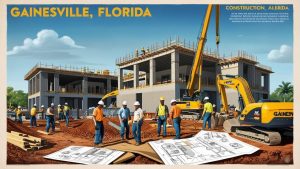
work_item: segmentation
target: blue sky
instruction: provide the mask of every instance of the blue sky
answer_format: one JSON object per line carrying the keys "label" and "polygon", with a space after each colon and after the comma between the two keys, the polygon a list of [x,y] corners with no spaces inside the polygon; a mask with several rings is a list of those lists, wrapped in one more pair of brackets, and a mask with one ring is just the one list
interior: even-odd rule
{"label": "blue sky", "polygon": [[[40,62],[49,64],[60,65],[73,65],[79,67],[87,66],[98,69],[108,69],[112,70],[116,69],[115,63],[115,59],[121,57],[138,49],[149,46],[157,42],[161,43],[169,38],[178,36],[189,41],[195,41],[201,29],[202,22],[206,9],[206,5],[146,5],[141,7],[149,7],[152,17],[148,18],[116,18],[94,17],[93,19],[83,18],[66,18],[62,17],[48,18],[14,18],[9,15],[10,9],[16,5],[12,5],[8,7],[8,32],[7,45],[8,49],[7,64],[8,73],[7,80],[8,85],[18,89],[27,91],[27,83],[23,79],[25,74],[36,64]],[[235,53],[239,50],[243,50],[257,57],[259,62],[272,68],[274,72],[271,76],[271,92],[283,81],[288,81],[293,82],[293,64],[291,60],[287,61],[290,57],[293,46],[293,27],[292,6],[288,7],[289,21],[282,23],[232,23],[229,19],[230,12],[237,12],[225,10],[225,6],[221,6],[220,30],[221,40],[219,47],[221,55],[229,56],[231,53]],[[51,53],[51,51],[40,53],[41,51],[30,53],[14,51],[12,49],[16,46],[22,46],[25,38],[36,39],[38,32],[43,37],[41,30],[51,30],[53,37],[58,36],[53,42],[63,43],[64,51]],[[209,28],[206,46],[215,49],[215,29],[214,16],[212,16],[212,21]],[[268,59],[268,55],[273,50],[272,55],[282,57],[278,59]],[[96,8],[104,5],[89,5],[91,11],[97,11]],[[29,40],[28,44],[34,43]],[[111,8],[114,6],[107,6]]]}

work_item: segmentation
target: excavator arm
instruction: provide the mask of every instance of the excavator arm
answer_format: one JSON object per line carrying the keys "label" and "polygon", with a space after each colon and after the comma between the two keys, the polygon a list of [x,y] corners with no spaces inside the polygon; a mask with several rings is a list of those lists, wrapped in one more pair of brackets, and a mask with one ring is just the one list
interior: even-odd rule
{"label": "excavator arm", "polygon": [[117,90],[113,91],[103,96],[101,100],[104,100],[109,97],[116,96],[120,93],[118,92],[120,91]]}
{"label": "excavator arm", "polygon": [[[241,96],[243,100],[245,106],[246,106],[252,103],[255,103],[251,90],[247,82],[244,78],[239,76],[223,75],[217,75],[217,87],[220,94],[223,105],[224,111],[227,112],[228,112],[228,105],[227,96],[225,91],[225,87],[231,88],[237,90]],[[223,79],[223,76],[227,77],[225,78],[227,79]]]}

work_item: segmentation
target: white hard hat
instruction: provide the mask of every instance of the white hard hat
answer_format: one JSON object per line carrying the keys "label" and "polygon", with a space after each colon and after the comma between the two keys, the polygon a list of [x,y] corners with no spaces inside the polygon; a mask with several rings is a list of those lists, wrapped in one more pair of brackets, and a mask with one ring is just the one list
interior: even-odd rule
{"label": "white hard hat", "polygon": [[177,101],[174,99],[170,101],[170,105],[171,104],[173,103]]}
{"label": "white hard hat", "polygon": [[214,105],[213,103],[213,107],[216,107],[215,103]]}
{"label": "white hard hat", "polygon": [[205,100],[209,100],[209,97],[206,96],[204,99]]}
{"label": "white hard hat", "polygon": [[21,108],[21,106],[18,106],[18,108]]}
{"label": "white hard hat", "polygon": [[51,103],[51,106],[54,106],[54,103]]}
{"label": "white hard hat", "polygon": [[103,107],[104,103],[101,99],[98,103],[98,105],[102,105]]}
{"label": "white hard hat", "polygon": [[37,106],[35,103],[33,106]]}
{"label": "white hard hat", "polygon": [[136,101],[134,104],[134,106],[139,106],[140,105],[139,101]]}
{"label": "white hard hat", "polygon": [[44,105],[41,105],[41,108],[44,108]]}
{"label": "white hard hat", "polygon": [[58,107],[62,106],[60,105],[59,103]]}
{"label": "white hard hat", "polygon": [[123,101],[122,105],[127,105],[127,101]]}
{"label": "white hard hat", "polygon": [[67,101],[66,103],[65,101],[65,105],[68,105]]}

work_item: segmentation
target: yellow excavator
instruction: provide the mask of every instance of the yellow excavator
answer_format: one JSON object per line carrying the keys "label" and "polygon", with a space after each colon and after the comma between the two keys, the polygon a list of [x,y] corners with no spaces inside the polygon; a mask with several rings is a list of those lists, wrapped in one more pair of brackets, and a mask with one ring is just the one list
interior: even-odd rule
{"label": "yellow excavator", "polygon": [[228,105],[226,93],[225,88],[229,88],[237,90],[239,95],[239,101],[240,105],[241,113],[237,119],[234,118],[226,120],[223,124],[224,130],[227,132],[234,132],[238,135],[259,141],[264,143],[268,145],[277,145],[281,143],[281,139],[283,135],[292,133],[293,121],[293,102],[283,102],[268,100],[261,100],[256,103],[254,99],[250,88],[247,82],[244,78],[240,76],[224,75],[217,75],[217,85],[219,93],[221,97],[222,103],[224,106],[224,111],[228,113]]}
{"label": "yellow excavator", "polygon": [[111,92],[106,94],[106,95],[103,96],[101,100],[103,101],[104,100],[108,98],[109,97],[117,96],[119,93],[119,91],[117,90],[115,90]]}
{"label": "yellow excavator", "polygon": [[[202,31],[198,42],[196,54],[193,63],[191,70],[191,74],[188,81],[187,86],[187,92],[181,99],[177,101],[177,105],[181,108],[183,113],[184,112],[191,113],[199,115],[198,119],[199,118],[200,118],[203,108],[202,100],[203,94],[201,91],[202,68],[203,58],[203,52],[206,40],[209,23],[210,23],[211,15],[213,8],[215,5],[216,16],[216,42],[217,48],[220,41],[219,30],[220,5],[216,5],[209,4],[207,8],[203,23]],[[198,86],[196,90],[195,91],[195,86],[197,82],[197,77],[198,79]]]}

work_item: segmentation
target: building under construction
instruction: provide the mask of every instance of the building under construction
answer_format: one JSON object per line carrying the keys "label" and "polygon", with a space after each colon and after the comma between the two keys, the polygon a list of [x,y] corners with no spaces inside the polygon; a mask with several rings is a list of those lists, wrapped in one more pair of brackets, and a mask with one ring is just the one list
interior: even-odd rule
{"label": "building under construction", "polygon": [[[100,99],[107,93],[117,89],[117,76],[110,73],[109,70],[98,71],[87,68],[62,67],[60,66],[47,65],[37,64],[25,75],[24,79],[28,81],[28,107],[31,108],[35,103],[39,108],[41,105],[48,106],[52,103],[56,105],[60,104],[64,104],[66,102],[74,109],[80,110],[84,112],[90,107],[95,107]],[[106,105],[110,105],[112,103],[116,101],[116,97],[111,97],[106,100]]]}
{"label": "building under construction", "polygon": [[[121,58],[117,59],[116,64],[118,67],[118,86],[119,94],[117,97],[117,105],[121,105],[123,100],[127,100],[130,108],[133,108],[132,103],[136,100],[140,101],[144,110],[148,112],[153,112],[155,109],[155,105],[159,103],[159,97],[164,96],[167,104],[169,104],[170,100],[175,98],[177,99],[182,98],[186,91],[186,86],[190,75],[191,69],[195,55],[196,45],[182,41],[178,37],[174,40],[171,39],[161,45],[155,44],[148,48],[144,49],[139,53],[137,50],[134,54]],[[237,56],[232,56],[229,58],[220,57],[217,52],[206,49],[204,52],[203,62],[202,85],[202,90],[206,95],[210,97],[212,102],[218,106],[220,105],[220,100],[216,85],[216,75],[220,74],[239,75],[244,77],[249,83],[253,93],[255,100],[264,99],[268,98],[269,94],[269,76],[272,71],[269,67],[259,64],[255,57],[249,55],[244,52],[238,52]],[[238,106],[238,96],[237,92],[228,90],[229,103]]]}

